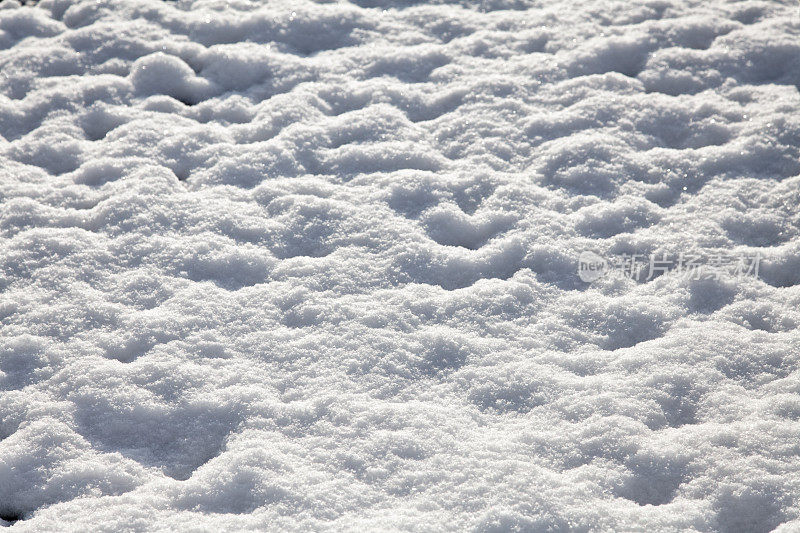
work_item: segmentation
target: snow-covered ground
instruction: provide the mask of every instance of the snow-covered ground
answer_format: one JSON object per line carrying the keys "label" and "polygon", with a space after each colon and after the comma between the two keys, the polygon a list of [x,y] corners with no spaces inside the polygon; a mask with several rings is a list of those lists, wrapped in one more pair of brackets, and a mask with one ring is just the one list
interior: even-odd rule
{"label": "snow-covered ground", "polygon": [[[245,0],[43,0],[34,6],[0,2],[0,517],[19,531],[271,530],[424,531],[799,531],[800,516],[800,9],[795,1],[612,0],[487,0],[420,3],[385,0],[252,2]],[[582,251],[606,269],[586,282],[577,270]],[[760,269],[733,274],[717,258],[745,257]],[[697,254],[704,269],[695,276],[680,267],[681,254]],[[638,257],[646,272],[638,278],[622,264]],[[648,261],[665,256],[673,265],[655,273]]]}

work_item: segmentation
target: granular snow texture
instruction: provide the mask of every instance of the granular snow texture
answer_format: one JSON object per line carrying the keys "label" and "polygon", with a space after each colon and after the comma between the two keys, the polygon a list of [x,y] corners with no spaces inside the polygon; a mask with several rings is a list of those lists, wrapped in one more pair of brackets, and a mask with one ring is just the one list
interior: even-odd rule
{"label": "granular snow texture", "polygon": [[[6,0],[0,3],[0,517],[19,531],[269,530],[512,531],[799,531],[800,512],[800,11],[795,1],[607,0],[496,0],[423,3],[386,0],[253,2],[246,0],[44,0],[29,6]],[[577,257],[585,249],[601,254],[762,254],[760,276],[694,280],[670,271],[647,281],[609,275],[589,284],[577,277]]]}

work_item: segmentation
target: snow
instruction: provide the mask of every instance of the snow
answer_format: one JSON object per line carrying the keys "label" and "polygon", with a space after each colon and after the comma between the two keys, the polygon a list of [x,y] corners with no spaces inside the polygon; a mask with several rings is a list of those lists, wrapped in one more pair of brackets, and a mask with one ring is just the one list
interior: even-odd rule
{"label": "snow", "polygon": [[[42,0],[32,6],[4,0],[0,4],[0,521],[19,531],[316,530],[483,531],[794,531],[800,525],[800,13],[792,1],[655,0],[649,2],[496,0],[421,3],[384,0],[261,2],[246,0]],[[578,276],[578,256],[602,257],[724,254],[762,258],[758,275],[686,277],[674,270],[638,280],[609,273],[587,283]]]}

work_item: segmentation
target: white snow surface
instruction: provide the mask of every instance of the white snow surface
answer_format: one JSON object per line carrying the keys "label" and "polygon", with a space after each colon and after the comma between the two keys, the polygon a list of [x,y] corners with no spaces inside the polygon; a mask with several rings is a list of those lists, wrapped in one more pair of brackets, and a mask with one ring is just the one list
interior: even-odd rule
{"label": "white snow surface", "polygon": [[[386,0],[253,2],[246,0],[42,0],[34,6],[0,2],[0,518],[18,531],[310,531],[799,531],[800,517],[800,11],[794,1],[606,0],[495,0],[422,3]],[[576,276],[576,257],[586,249],[602,254],[687,252],[763,254],[759,278],[691,280],[671,272],[645,282],[608,276],[588,285]]]}

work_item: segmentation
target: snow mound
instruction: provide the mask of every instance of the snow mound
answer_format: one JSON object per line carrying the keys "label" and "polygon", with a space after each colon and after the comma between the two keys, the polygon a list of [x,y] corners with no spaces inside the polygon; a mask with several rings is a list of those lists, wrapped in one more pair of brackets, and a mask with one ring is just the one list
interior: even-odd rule
{"label": "snow mound", "polygon": [[[384,0],[257,2],[246,0],[41,0],[33,6],[2,0],[0,11],[0,522],[23,531],[216,530],[733,531],[793,531],[800,525],[800,50],[798,9],[795,2],[654,0],[649,2],[503,0],[415,2]],[[578,277],[578,256],[587,250],[601,257],[728,254],[761,257],[759,275],[692,279],[673,270],[642,278],[606,275],[590,283]]]}

